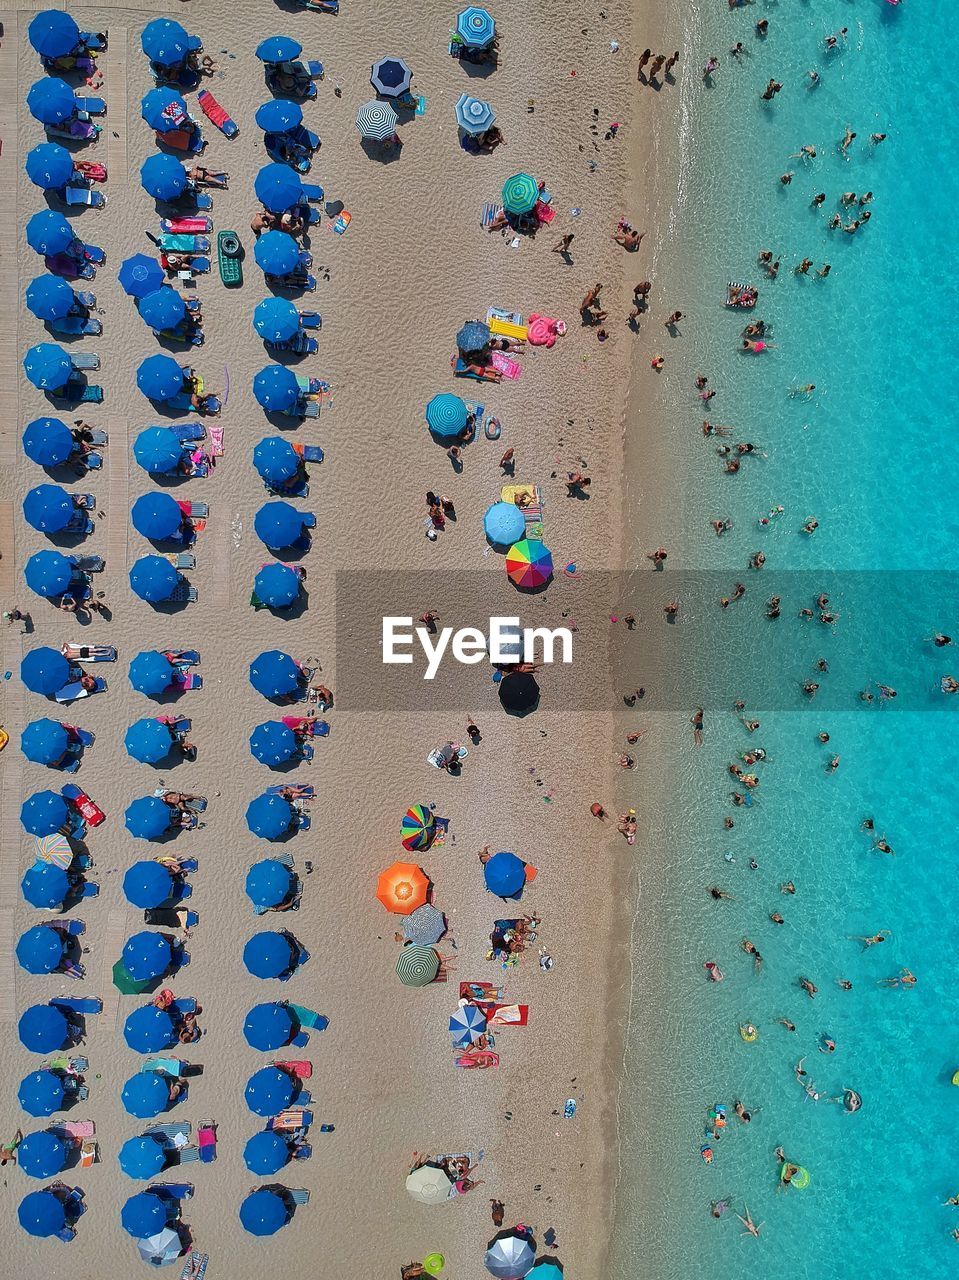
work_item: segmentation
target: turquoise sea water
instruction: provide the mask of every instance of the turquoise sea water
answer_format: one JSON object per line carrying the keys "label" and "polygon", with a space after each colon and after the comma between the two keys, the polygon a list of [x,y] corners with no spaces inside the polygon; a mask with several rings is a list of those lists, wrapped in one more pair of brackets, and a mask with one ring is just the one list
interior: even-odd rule
{"label": "turquoise sea water", "polygon": [[[686,747],[667,796],[644,799],[641,813],[667,864],[641,865],[633,1005],[622,1112],[627,1158],[618,1198],[620,1247],[613,1273],[661,1279],[744,1276],[930,1278],[953,1274],[959,1264],[959,1211],[941,1204],[959,1191],[959,1089],[949,1083],[959,1064],[956,718],[959,706],[937,692],[941,673],[959,674],[959,648],[936,650],[922,639],[938,629],[959,637],[957,578],[918,572],[955,569],[959,561],[955,381],[956,330],[954,9],[943,1],[759,4],[729,11],[717,2],[688,19],[697,66],[686,68],[689,131],[682,236],[703,306],[675,304],[691,314],[681,340],[667,347],[671,417],[689,440],[689,478],[684,502],[663,542],[685,547],[685,566],[727,570],[749,588],[734,624],[717,608],[701,627],[713,665],[732,661],[723,628],[750,629],[752,644],[737,654],[746,703],[771,653],[792,674],[773,704],[751,708],[763,727],[750,737],[729,709],[707,709],[705,747]],[[745,357],[734,349],[745,319],[718,305],[729,278],[756,282],[775,352]],[[754,441],[769,454],[728,477],[698,427],[703,417],[735,426],[733,440]],[[755,744],[768,752],[754,809],[730,808],[727,764]],[[841,192],[872,190],[872,221],[853,236],[826,229]],[[792,1071],[803,1055],[809,1079],[827,1096],[852,1086],[863,1095],[859,1113],[807,1098]],[[834,629],[798,619],[798,608],[814,603],[817,579],[818,570],[841,619]],[[713,1221],[708,1203],[728,1193],[763,1226],[760,1240],[745,1237],[732,1213]],[[808,1189],[778,1194],[777,1144],[811,1173]],[[731,1114],[708,1168],[699,1157],[707,1113],[719,1101]],[[821,656],[831,665],[816,700],[805,707],[798,686]],[[705,414],[691,385],[689,354],[719,392]],[[896,687],[896,701],[865,706],[856,694],[871,679]],[[760,247],[783,254],[779,279],[770,285],[754,263]],[[858,825],[871,814],[896,856],[877,854]],[[791,268],[806,255],[833,266],[827,280],[796,276]],[[876,983],[906,966],[919,977],[912,990],[885,990]],[[850,32],[840,51],[823,53],[822,39],[846,25]],[[712,52],[722,60],[710,89],[697,72]],[[762,602],[775,593],[783,596],[781,619],[766,621]],[[847,935],[892,934],[865,954]],[[726,975],[719,986],[704,980],[703,960],[716,960]],[[760,975],[739,946],[746,936],[764,956]],[[736,529],[717,540],[707,521],[727,514]],[[786,86],[771,105],[759,98],[770,76]],[[836,147],[848,123],[858,134],[845,160]],[[748,1127],[731,1115],[737,1097],[755,1113]],[[788,387],[812,382],[818,391],[809,399],[788,397]],[[748,556],[762,548],[768,559],[761,575],[747,569]],[[808,142],[819,154],[808,164],[787,157]],[[763,529],[756,520],[780,502],[786,512]],[[707,885],[723,886],[737,901],[712,902]],[[820,987],[812,1001],[796,985],[801,973]],[[739,1039],[741,1021],[759,1028],[756,1044]],[[727,51],[737,39],[750,51],[738,65]],[[836,1039],[835,1055],[817,1052],[822,1033]],[[811,539],[797,531],[814,514],[821,526]],[[770,19],[765,42],[752,31],[761,16]],[[822,75],[817,88],[805,87],[809,67]],[[818,191],[828,194],[821,212],[809,207]],[[824,766],[834,751],[842,761],[833,775]],[[792,879],[798,893],[782,896],[779,884]]]}

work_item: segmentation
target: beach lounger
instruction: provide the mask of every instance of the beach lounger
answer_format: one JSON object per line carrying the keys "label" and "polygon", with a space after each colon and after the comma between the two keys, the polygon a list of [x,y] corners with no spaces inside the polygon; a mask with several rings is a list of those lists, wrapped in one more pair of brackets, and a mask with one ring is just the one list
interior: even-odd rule
{"label": "beach lounger", "polygon": [[209,253],[211,246],[208,236],[201,235],[178,233],[163,233],[158,238],[161,252],[200,253]]}
{"label": "beach lounger", "polygon": [[180,1280],[204,1280],[208,1263],[208,1254],[202,1254],[194,1250],[189,1254],[182,1270]]}
{"label": "beach lounger", "polygon": [[87,689],[77,680],[63,687],[55,696],[55,702],[65,704],[89,696],[95,693],[107,691],[107,683],[105,679],[97,678],[93,689]]}
{"label": "beach lounger", "polygon": [[55,997],[50,1000],[51,1004],[80,1016],[102,1013],[102,1000],[97,997],[77,998]]}
{"label": "beach lounger", "polygon": [[187,510],[184,511],[188,518],[195,519],[207,519],[209,515],[209,507],[207,503],[203,502],[186,502],[180,505]]}
{"label": "beach lounger", "polygon": [[200,1120],[197,1131],[197,1140],[199,1151],[199,1158],[202,1162],[210,1163],[216,1160],[216,1124],[211,1120]]}
{"label": "beach lounger", "polygon": [[101,126],[90,121],[77,117],[60,126],[48,124],[44,125],[45,132],[48,138],[57,138],[74,141],[96,141],[101,133]]}
{"label": "beach lounger", "polygon": [[87,403],[102,403],[104,396],[103,389],[100,385],[71,380],[59,391],[52,393],[54,398],[78,404]]}
{"label": "beach lounger", "polygon": [[288,1006],[294,1013],[301,1026],[305,1028],[321,1031],[328,1027],[329,1019],[316,1011],[294,1003],[290,1001]]}
{"label": "beach lounger", "polygon": [[202,111],[221,132],[229,139],[235,138],[239,132],[238,127],[229,115],[208,90],[202,90],[196,97]]}
{"label": "beach lounger", "polygon": [[468,368],[464,360],[456,354],[451,359],[451,364],[455,376],[472,378],[479,381],[497,381],[492,372],[485,374],[475,372]]}
{"label": "beach lounger", "polygon": [[97,371],[100,367],[100,358],[98,354],[94,353],[75,352],[70,354],[70,359],[73,369],[79,371]]}
{"label": "beach lounger", "polygon": [[196,559],[194,554],[187,552],[170,554],[166,557],[177,571],[196,569]]}
{"label": "beach lounger", "polygon": [[155,137],[158,146],[186,153],[198,154],[203,148],[204,144],[201,132],[195,124],[189,129],[172,130],[164,133],[156,132]]}
{"label": "beach lounger", "polygon": [[311,166],[311,155],[306,147],[293,141],[291,135],[286,134],[266,133],[264,137],[264,146],[266,151],[275,162],[287,165],[300,174],[308,172]]}
{"label": "beach lounger", "polygon": [[322,318],[320,314],[312,311],[299,312],[300,324],[303,329],[318,329],[322,327]]}
{"label": "beach lounger", "polygon": [[291,1201],[295,1205],[305,1205],[309,1203],[310,1193],[307,1189],[299,1188],[288,1188],[287,1193]]}
{"label": "beach lounger", "polygon": [[96,297],[91,291],[74,290],[75,296],[79,305],[88,309],[95,309],[97,304]]}
{"label": "beach lounger", "polygon": [[309,1128],[313,1123],[313,1114],[311,1110],[299,1108],[290,1108],[267,1120],[266,1128],[270,1131],[283,1132],[292,1132],[297,1130]]}
{"label": "beach lounger", "polygon": [[99,97],[88,96],[76,99],[79,110],[89,115],[99,115],[106,114],[107,106],[105,100]]}
{"label": "beach lounger", "polygon": [[67,186],[63,192],[63,199],[67,206],[84,206],[100,210],[106,207],[107,199],[103,193],[83,186]]}
{"label": "beach lounger", "polygon": [[140,1066],[140,1073],[157,1072],[175,1078],[180,1078],[184,1065],[179,1059],[165,1057],[158,1057],[147,1061]]}
{"label": "beach lounger", "polygon": [[160,219],[161,232],[179,234],[188,234],[207,233],[212,230],[212,222],[210,218],[203,216],[183,216],[185,217],[165,218]]}
{"label": "beach lounger", "polygon": [[198,593],[196,588],[184,582],[178,583],[169,599],[171,603],[177,604],[184,603],[195,603],[198,599]]}
{"label": "beach lounger", "polygon": [[205,429],[201,423],[186,423],[173,426],[171,429],[181,443],[197,441],[202,440],[205,435]]}
{"label": "beach lounger", "polygon": [[67,316],[48,321],[49,328],[55,333],[67,336],[98,336],[102,334],[102,323],[98,319],[79,316]]}

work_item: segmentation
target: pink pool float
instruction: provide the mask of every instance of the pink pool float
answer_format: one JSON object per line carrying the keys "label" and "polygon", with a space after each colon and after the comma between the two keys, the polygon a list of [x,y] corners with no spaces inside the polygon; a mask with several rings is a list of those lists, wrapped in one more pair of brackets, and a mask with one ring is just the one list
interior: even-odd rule
{"label": "pink pool float", "polygon": [[565,322],[533,313],[529,316],[527,324],[527,340],[532,345],[552,347],[555,343],[557,337],[565,334],[567,329]]}

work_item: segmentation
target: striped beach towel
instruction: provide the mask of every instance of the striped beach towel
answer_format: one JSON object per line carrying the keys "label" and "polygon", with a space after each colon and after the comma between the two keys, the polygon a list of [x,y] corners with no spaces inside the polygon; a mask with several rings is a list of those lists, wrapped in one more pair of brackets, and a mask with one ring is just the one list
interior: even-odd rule
{"label": "striped beach towel", "polygon": [[488,227],[503,210],[502,205],[494,201],[487,201],[484,205],[481,221],[482,227]]}

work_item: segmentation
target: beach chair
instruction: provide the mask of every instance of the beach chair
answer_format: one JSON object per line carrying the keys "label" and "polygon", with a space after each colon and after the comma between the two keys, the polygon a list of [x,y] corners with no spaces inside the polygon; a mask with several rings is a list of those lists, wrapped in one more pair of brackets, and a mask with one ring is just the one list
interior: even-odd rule
{"label": "beach chair", "polygon": [[267,1131],[284,1132],[294,1132],[298,1130],[307,1130],[313,1123],[313,1114],[311,1110],[302,1108],[290,1108],[269,1119],[266,1126]]}
{"label": "beach chair", "polygon": [[96,141],[101,133],[101,126],[87,119],[76,117],[60,126],[45,123],[44,128],[47,138],[58,138],[73,141]]}
{"label": "beach chair", "polygon": [[99,97],[89,96],[76,99],[79,111],[91,115],[101,115],[106,114],[107,106],[105,100]]}
{"label": "beach chair", "polygon": [[55,694],[55,701],[60,704],[66,704],[98,692],[103,692],[107,690],[107,681],[101,678],[97,678],[94,689],[87,689],[77,680],[65,686]]}
{"label": "beach chair", "polygon": [[199,1158],[202,1162],[209,1163],[215,1161],[217,1140],[215,1121],[207,1119],[199,1122],[197,1133],[197,1140],[199,1151]]}
{"label": "beach chair", "polygon": [[300,322],[302,329],[320,329],[322,326],[322,318],[319,313],[311,311],[299,313]]}
{"label": "beach chair", "polygon": [[187,443],[202,440],[205,436],[205,429],[201,423],[187,423],[185,424],[176,425],[170,428],[181,443]]}
{"label": "beach chair", "polygon": [[187,584],[186,582],[182,581],[178,583],[169,599],[171,603],[177,604],[188,603],[195,603],[198,599],[198,593],[196,588]]}
{"label": "beach chair", "polygon": [[177,571],[195,569],[196,565],[196,559],[194,553],[184,552],[179,553],[172,553],[166,557]]}
{"label": "beach chair", "polygon": [[103,402],[104,395],[102,386],[70,379],[63,388],[56,392],[52,393],[54,398],[78,404],[87,403],[94,403],[98,404]]}
{"label": "beach chair", "polygon": [[55,333],[67,336],[98,336],[103,333],[102,322],[95,318],[76,316],[67,316],[46,321],[51,330]]}
{"label": "beach chair", "polygon": [[77,206],[84,206],[99,210],[105,209],[107,202],[107,197],[101,192],[86,187],[76,186],[67,186],[63,192],[63,199],[68,207]]}
{"label": "beach chair", "polygon": [[191,123],[190,128],[173,130],[164,133],[156,132],[155,137],[158,146],[185,153],[197,154],[203,149],[204,143],[200,129],[195,123]]}
{"label": "beach chair", "polygon": [[299,173],[307,173],[311,166],[311,159],[309,151],[301,144],[294,142],[290,134],[264,133],[264,146],[267,152],[275,162],[287,165]]}
{"label": "beach chair", "polygon": [[185,216],[172,218],[160,218],[160,224],[161,232],[177,234],[188,234],[209,233],[212,229],[212,220],[204,216]]}
{"label": "beach chair", "polygon": [[180,1280],[204,1280],[208,1263],[208,1254],[198,1252],[194,1250],[188,1256],[181,1273]]}
{"label": "beach chair", "polygon": [[310,1193],[307,1189],[301,1188],[287,1188],[287,1194],[291,1202],[295,1205],[305,1205],[309,1203]]}
{"label": "beach chair", "polygon": [[209,505],[204,502],[189,502],[188,518],[206,520],[209,516]]}
{"label": "beach chair", "polygon": [[179,1059],[165,1057],[159,1057],[145,1061],[139,1069],[141,1073],[154,1072],[160,1073],[177,1079],[181,1076],[184,1065]]}
{"label": "beach chair", "polygon": [[196,97],[202,111],[221,132],[229,139],[235,138],[239,132],[238,127],[229,115],[208,90],[202,90]]}
{"label": "beach chair", "polygon": [[211,246],[209,238],[203,235],[180,233],[163,233],[158,237],[159,247],[162,252],[199,253],[205,254],[209,253]]}
{"label": "beach chair", "polygon": [[94,353],[75,352],[70,354],[70,359],[73,369],[77,371],[96,371],[100,369],[100,358],[98,354]]}

